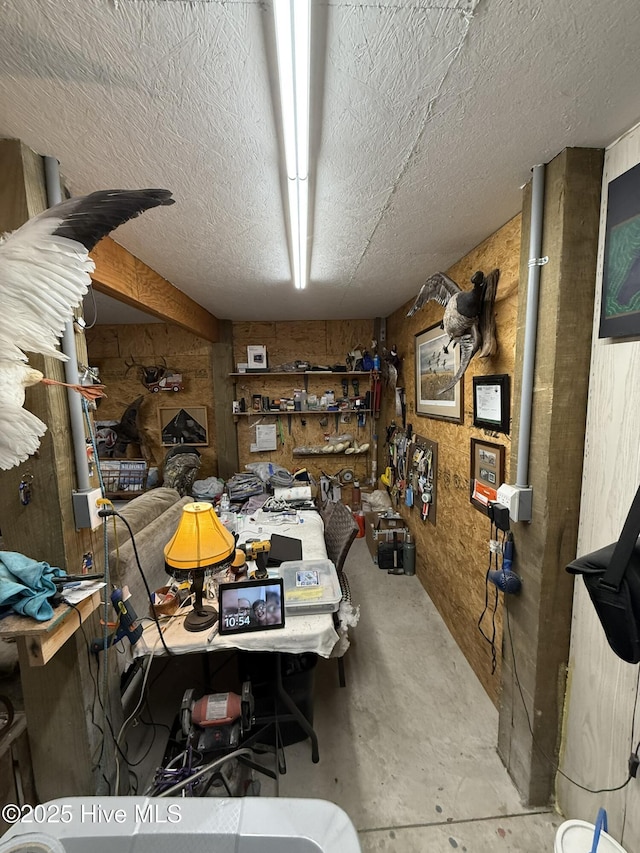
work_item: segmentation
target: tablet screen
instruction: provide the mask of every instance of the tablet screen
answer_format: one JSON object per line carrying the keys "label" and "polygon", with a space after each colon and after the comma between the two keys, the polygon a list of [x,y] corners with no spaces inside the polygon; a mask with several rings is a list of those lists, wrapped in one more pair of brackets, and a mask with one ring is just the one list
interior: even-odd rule
{"label": "tablet screen", "polygon": [[220,584],[218,588],[219,634],[225,635],[282,628],[286,622],[283,604],[283,579],[267,579],[224,584]]}

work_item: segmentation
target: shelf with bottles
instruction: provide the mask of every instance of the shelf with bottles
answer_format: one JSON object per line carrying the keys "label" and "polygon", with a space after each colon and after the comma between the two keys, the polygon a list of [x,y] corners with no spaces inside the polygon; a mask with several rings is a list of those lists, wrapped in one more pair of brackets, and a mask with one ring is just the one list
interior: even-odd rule
{"label": "shelf with bottles", "polygon": [[325,415],[351,415],[370,414],[372,410],[361,408],[353,408],[349,409],[319,409],[297,410],[278,410],[274,409],[264,410],[251,410],[243,412],[233,411],[234,416],[238,416],[242,417],[247,416],[264,417],[273,416],[271,417],[290,416]]}
{"label": "shelf with bottles", "polygon": [[326,376],[369,376],[373,371],[341,371],[310,370],[306,371],[256,371],[237,373],[228,373],[229,377],[236,378],[263,378],[266,376],[274,377],[297,376],[303,376],[310,377],[317,376],[321,377]]}

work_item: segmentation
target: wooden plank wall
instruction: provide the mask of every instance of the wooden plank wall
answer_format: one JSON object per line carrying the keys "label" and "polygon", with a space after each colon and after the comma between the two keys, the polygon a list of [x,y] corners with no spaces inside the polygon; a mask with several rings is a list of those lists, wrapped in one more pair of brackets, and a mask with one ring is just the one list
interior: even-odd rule
{"label": "wooden plank wall", "polygon": [[[103,400],[96,414],[96,420],[119,420],[128,405],[142,394],[144,399],[140,412],[140,424],[150,449],[151,464],[161,467],[168,448],[161,445],[160,434],[159,409],[163,407],[207,406],[209,445],[197,448],[202,458],[198,479],[218,474],[215,418],[213,405],[214,395],[212,364],[212,344],[178,326],[159,323],[123,325],[99,325],[86,332],[90,365],[99,368],[101,381],[105,384],[108,397]],[[170,369],[182,374],[185,390],[180,392],[166,391],[152,393],[143,386],[135,369],[127,370],[127,362],[135,361],[147,365],[162,364],[163,357]],[[132,448],[128,455],[139,455]]]}
{"label": "wooden plank wall", "polygon": [[[442,319],[443,308],[434,302],[429,303],[410,319],[405,316],[413,301],[409,301],[387,319],[387,345],[396,344],[404,365],[399,383],[405,384],[407,399],[407,419],[415,431],[438,443],[438,513],[436,526],[420,521],[417,508],[399,507],[416,537],[416,572],[490,697],[497,705],[500,691],[501,611],[499,607],[496,619],[497,668],[493,675],[490,647],[480,634],[477,624],[485,602],[485,574],[488,562],[489,521],[469,501],[470,455],[470,438],[481,438],[505,446],[505,478],[510,479],[510,436],[473,428],[472,375],[509,374],[513,383],[518,296],[521,219],[519,214],[446,272],[464,288],[470,289],[470,278],[478,268],[487,273],[494,268],[501,269],[495,306],[498,352],[489,359],[473,359],[464,377],[464,423],[460,425],[415,415],[414,335]],[[392,395],[385,394],[380,432],[383,445],[384,428],[395,416]],[[490,615],[484,629],[491,631]],[[384,471],[383,456],[379,464]]]}
{"label": "wooden plank wall", "polygon": [[[81,571],[83,553],[93,551],[96,571],[103,571],[104,563],[101,530],[76,530],[72,506],[72,492],[77,486],[66,389],[41,385],[27,389],[26,406],[48,424],[39,452],[22,465],[0,473],[0,523],[5,548],[74,572]],[[99,779],[93,760],[100,748],[100,731],[93,722],[96,663],[87,653],[83,633],[77,632],[46,666],[35,668],[21,661],[21,678],[37,792],[42,801],[65,795],[86,795],[100,790],[103,780]],[[47,207],[42,157],[17,140],[0,140],[0,231],[11,231]],[[30,363],[50,378],[64,380],[63,364],[54,358],[30,355]],[[117,731],[121,722],[114,659],[111,655],[109,666],[113,691],[111,698],[111,720]],[[17,494],[21,475],[28,472],[33,475],[32,502],[22,507]],[[88,637],[100,635],[99,616],[97,612],[85,626]],[[75,334],[78,362],[87,361],[84,336]],[[111,753],[107,753],[106,773],[114,773],[114,765]]]}
{"label": "wooden plank wall", "polygon": [[[370,348],[373,332],[373,320],[344,320],[340,321],[233,322],[234,360],[236,364],[247,362],[247,345],[266,345],[269,368],[297,360],[308,360],[316,364],[344,364],[348,352],[356,346]],[[294,414],[291,418],[291,434],[289,430],[288,416],[285,412],[280,418],[285,442],[274,452],[251,453],[250,446],[255,440],[255,425],[259,420],[263,423],[277,423],[277,416],[237,417],[239,466],[242,471],[246,463],[268,461],[284,466],[290,470],[305,467],[317,478],[322,471],[333,474],[345,467],[353,468],[356,476],[363,483],[370,475],[371,457],[369,453],[361,455],[324,455],[320,457],[294,457],[291,450],[296,446],[325,444],[325,435],[336,434],[335,413],[328,413],[326,427],[320,424],[321,416]],[[249,375],[236,379],[235,400],[244,397],[250,407],[252,394],[259,393],[271,397],[292,396],[294,388],[304,388],[304,376]],[[328,389],[334,389],[337,396],[341,396],[341,376],[321,375],[309,378],[309,393],[319,394]],[[358,427],[353,416],[350,423],[337,425],[340,435],[349,430],[360,443],[370,442],[373,421],[368,415],[365,427]],[[370,387],[367,377],[359,377],[361,395]]]}
{"label": "wooden plank wall", "polygon": [[[507,599],[509,633],[504,648],[498,751],[528,805],[546,805],[553,796],[554,759],[557,754],[569,644],[573,581],[564,568],[574,558],[577,538],[591,342],[603,152],[599,149],[564,149],[545,168],[542,254],[550,259],[541,269],[537,330],[528,475],[522,472],[533,491],[532,523],[514,525],[516,567],[523,581],[522,594]],[[523,196],[523,243],[516,352],[516,361],[521,365],[525,339],[531,187],[528,183]],[[513,444],[516,449],[519,433],[521,383],[517,384],[514,399]]]}
{"label": "wooden plank wall", "polygon": [[[616,541],[640,480],[640,419],[640,340],[598,339],[607,193],[607,184],[640,162],[640,128],[636,127],[605,153],[591,365],[578,548],[581,555]],[[574,780],[591,789],[619,786],[626,778],[628,757],[640,739],[639,667],[621,662],[610,649],[582,583],[576,582],[561,769]],[[640,853],[640,783],[636,779],[620,792],[592,794],[557,776],[557,804],[565,815],[593,822],[599,806],[607,808],[610,832],[629,853]]]}

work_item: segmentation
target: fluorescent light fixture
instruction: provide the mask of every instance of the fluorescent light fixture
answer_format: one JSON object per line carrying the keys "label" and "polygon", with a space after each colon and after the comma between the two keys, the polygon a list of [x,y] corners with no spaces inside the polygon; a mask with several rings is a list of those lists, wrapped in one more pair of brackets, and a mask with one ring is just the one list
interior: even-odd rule
{"label": "fluorescent light fixture", "polygon": [[291,250],[293,262],[293,278],[296,289],[304,289],[307,281],[308,195],[310,103],[310,0],[274,0],[274,12],[281,104],[289,203]]}

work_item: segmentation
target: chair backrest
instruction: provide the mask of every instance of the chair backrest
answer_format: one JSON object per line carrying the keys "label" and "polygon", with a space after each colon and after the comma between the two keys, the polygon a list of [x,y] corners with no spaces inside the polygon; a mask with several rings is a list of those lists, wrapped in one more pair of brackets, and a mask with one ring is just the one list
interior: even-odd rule
{"label": "chair backrest", "polygon": [[350,511],[342,502],[336,502],[333,507],[332,511],[325,523],[324,536],[328,557],[334,564],[339,575],[341,573],[346,557],[352,543],[358,534],[359,528]]}

